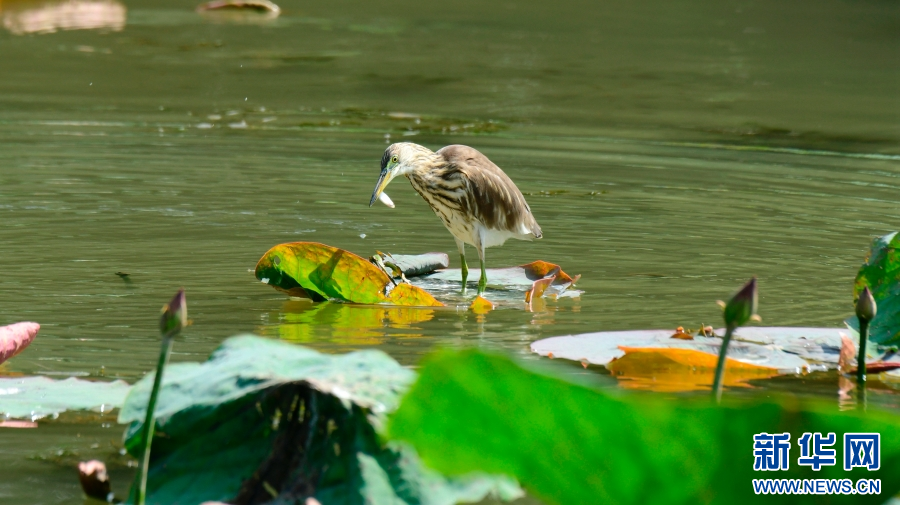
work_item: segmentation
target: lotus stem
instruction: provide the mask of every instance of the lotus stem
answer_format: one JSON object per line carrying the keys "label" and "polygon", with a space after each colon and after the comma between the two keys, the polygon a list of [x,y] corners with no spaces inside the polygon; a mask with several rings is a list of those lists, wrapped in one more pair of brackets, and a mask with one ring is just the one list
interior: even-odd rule
{"label": "lotus stem", "polygon": [[142,429],[142,444],[143,444],[136,500],[136,505],[145,505],[151,446],[155,428],[155,409],[162,380],[164,369],[168,361],[172,345],[174,339],[189,322],[187,318],[187,309],[184,289],[180,289],[169,303],[164,306],[160,320],[160,331],[162,335],[162,345],[144,422]]}
{"label": "lotus stem", "polygon": [[156,370],[153,386],[147,408],[146,415],[142,431],[142,441],[143,445],[141,462],[140,467],[140,479],[136,504],[138,505],[144,505],[146,497],[146,489],[148,474],[151,443],[154,434],[155,426],[154,413],[164,369],[168,361],[174,337],[178,332],[176,331],[170,333],[163,337],[162,346]]}
{"label": "lotus stem", "polygon": [[858,408],[866,410],[866,386],[867,382],[866,369],[866,346],[869,321],[859,318],[860,334],[859,351],[857,361],[857,377],[858,399]]}
{"label": "lotus stem", "polygon": [[860,388],[864,389],[867,378],[866,375],[866,347],[869,321],[860,318],[859,323],[859,333],[860,337],[859,344],[859,349],[857,361],[857,381]]}
{"label": "lotus stem", "polygon": [[723,379],[726,361],[727,349],[733,334],[736,328],[732,326],[729,326],[723,339],[717,363],[712,389],[712,393],[717,403],[721,402],[722,391],[723,387]]}
{"label": "lotus stem", "polygon": [[868,338],[868,328],[870,321],[874,319],[877,314],[877,304],[868,286],[863,289],[857,301],[855,309],[857,317],[859,321],[859,351],[857,361],[857,385],[859,393],[859,407],[865,410],[866,388],[866,346]]}
{"label": "lotus stem", "polygon": [[727,351],[733,334],[736,329],[751,320],[759,320],[759,316],[756,314],[758,302],[757,280],[754,275],[727,303],[719,302],[723,307],[723,314],[726,325],[726,333],[723,340],[718,358],[712,389],[712,395],[718,404],[721,400],[723,385],[723,379],[727,356]]}

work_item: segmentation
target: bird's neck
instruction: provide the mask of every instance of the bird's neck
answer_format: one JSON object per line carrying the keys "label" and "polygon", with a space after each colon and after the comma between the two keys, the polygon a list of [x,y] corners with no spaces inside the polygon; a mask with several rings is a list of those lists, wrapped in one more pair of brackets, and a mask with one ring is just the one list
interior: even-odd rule
{"label": "bird's neck", "polygon": [[410,178],[414,178],[420,180],[426,180],[437,176],[442,170],[446,168],[446,160],[440,155],[424,148],[421,151],[417,152],[415,157],[409,165],[409,169],[403,174]]}

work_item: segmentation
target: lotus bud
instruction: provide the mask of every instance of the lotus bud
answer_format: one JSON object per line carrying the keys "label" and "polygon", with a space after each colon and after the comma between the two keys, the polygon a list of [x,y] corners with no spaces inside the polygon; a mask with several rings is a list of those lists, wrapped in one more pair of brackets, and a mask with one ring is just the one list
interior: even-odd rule
{"label": "lotus bud", "polygon": [[752,319],[759,319],[756,314],[758,298],[756,277],[753,277],[724,305],[724,317],[726,325],[726,332],[723,338],[718,358],[713,382],[712,395],[718,403],[721,399],[722,389],[728,346],[735,330]]}
{"label": "lotus bud", "polygon": [[97,459],[85,462],[78,463],[79,478],[82,488],[85,494],[90,497],[99,500],[111,502],[113,497],[111,491],[110,482],[105,464]]}
{"label": "lotus bud", "polygon": [[877,305],[868,287],[865,287],[859,297],[855,308],[856,314],[859,320],[859,349],[857,359],[857,384],[859,388],[859,406],[864,409],[866,404],[865,399],[866,374],[867,370],[866,357],[867,359],[866,347],[868,336],[868,328],[870,321],[875,318],[877,311]]}
{"label": "lotus bud", "polygon": [[863,291],[860,294],[855,307],[857,317],[861,320],[864,320],[868,322],[872,321],[875,317],[877,313],[877,305],[868,287],[865,287]]}
{"label": "lotus bud", "polygon": [[169,303],[163,307],[160,322],[160,330],[163,335],[167,335],[179,332],[188,325],[186,299],[184,290],[182,287]]}
{"label": "lotus bud", "polygon": [[749,281],[726,303],[724,311],[724,317],[727,328],[733,328],[741,327],[756,316],[758,297],[756,276]]}

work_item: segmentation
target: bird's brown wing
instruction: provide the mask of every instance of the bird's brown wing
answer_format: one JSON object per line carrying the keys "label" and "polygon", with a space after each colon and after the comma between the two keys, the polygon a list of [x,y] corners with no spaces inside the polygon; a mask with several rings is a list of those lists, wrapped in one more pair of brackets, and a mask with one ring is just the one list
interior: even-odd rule
{"label": "bird's brown wing", "polygon": [[507,175],[484,155],[475,149],[464,145],[449,145],[437,151],[447,162],[447,177],[461,175],[468,187],[466,205],[470,213],[490,229],[510,231],[515,233],[530,232],[536,238],[541,238],[542,232],[521,192]]}

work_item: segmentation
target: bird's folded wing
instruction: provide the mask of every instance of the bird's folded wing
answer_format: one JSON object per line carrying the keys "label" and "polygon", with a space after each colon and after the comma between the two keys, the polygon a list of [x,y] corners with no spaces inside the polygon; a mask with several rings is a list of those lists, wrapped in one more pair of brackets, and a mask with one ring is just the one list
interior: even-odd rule
{"label": "bird's folded wing", "polygon": [[446,147],[438,151],[465,179],[468,187],[466,203],[470,213],[490,229],[507,231],[524,235],[532,234],[537,238],[541,238],[541,231],[523,195],[510,178],[496,165],[480,152],[470,147],[457,145]]}

